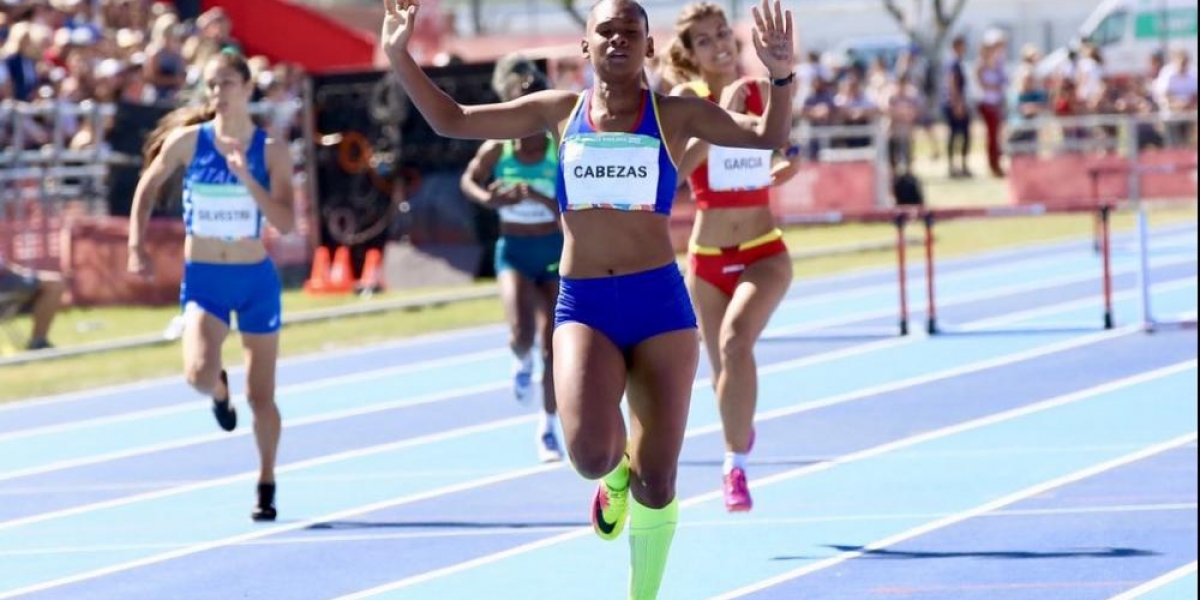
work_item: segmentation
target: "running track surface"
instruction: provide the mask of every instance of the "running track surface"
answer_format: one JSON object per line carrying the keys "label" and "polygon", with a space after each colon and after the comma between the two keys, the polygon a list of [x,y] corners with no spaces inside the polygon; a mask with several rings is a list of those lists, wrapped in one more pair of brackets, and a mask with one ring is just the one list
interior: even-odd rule
{"label": "running track surface", "polygon": [[[1099,260],[1084,240],[943,262],[939,275],[940,319],[953,334],[895,337],[896,290],[887,269],[796,282],[757,349],[760,373],[759,434],[750,472],[756,507],[749,515],[725,514],[719,491],[723,447],[705,359],[698,375],[679,477],[681,520],[661,600],[856,600],[1195,600],[1197,596],[1197,337],[1194,328],[1146,334],[1139,329],[1134,257],[1129,238],[1117,236],[1115,262],[1117,330],[1101,329]],[[593,486],[562,464],[539,465],[534,456],[535,410],[511,401],[504,329],[486,327],[283,362],[279,401],[286,422],[279,469],[278,523],[250,522],[256,461],[245,398],[235,397],[244,422],[233,435],[216,430],[208,405],[174,378],[0,406],[0,598],[93,600],[230,599],[299,600],[624,600],[628,544],[593,538],[586,518]],[[1155,312],[1160,316],[1196,314],[1197,275],[1195,227],[1156,229],[1153,258]],[[924,290],[923,274],[914,267],[910,290]],[[230,371],[237,392],[243,371]]]}

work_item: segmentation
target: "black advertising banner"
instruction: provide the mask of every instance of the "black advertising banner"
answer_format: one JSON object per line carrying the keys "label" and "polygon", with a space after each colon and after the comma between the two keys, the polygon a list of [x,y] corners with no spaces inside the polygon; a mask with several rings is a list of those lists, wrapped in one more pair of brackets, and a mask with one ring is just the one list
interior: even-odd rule
{"label": "black advertising banner", "polygon": [[[405,241],[415,245],[490,245],[494,236],[486,214],[461,195],[458,186],[459,177],[481,142],[439,137],[409,102],[402,89],[385,70],[315,75],[313,79],[314,133],[321,243],[328,246],[351,245],[357,266],[368,248],[380,247],[389,240]],[[426,69],[436,84],[462,104],[477,104],[497,101],[491,86],[493,63],[463,64]]]}

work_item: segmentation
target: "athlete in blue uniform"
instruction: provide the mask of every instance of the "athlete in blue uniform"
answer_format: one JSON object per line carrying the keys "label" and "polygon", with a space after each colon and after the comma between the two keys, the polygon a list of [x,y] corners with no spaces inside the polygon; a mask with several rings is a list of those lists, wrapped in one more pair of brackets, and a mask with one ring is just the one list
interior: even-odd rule
{"label": "athlete in blue uniform", "polygon": [[[754,9],[756,49],[772,80],[762,117],[733,114],[703,98],[663,97],[645,88],[644,64],[655,53],[644,8],[632,0],[603,0],[591,8],[582,50],[594,69],[596,84],[582,93],[555,90],[535,93],[501,104],[462,106],[434,85],[407,49],[420,4],[414,0],[384,0],[383,46],[411,101],[440,135],[480,139],[517,139],[549,131],[561,138],[558,201],[565,235],[554,339],[554,380],[566,446],[576,470],[589,479],[601,479],[592,507],[594,530],[603,539],[615,539],[629,519],[631,552],[630,600],[656,599],[678,518],[675,482],[700,349],[696,321],[669,235],[668,216],[678,180],[675,161],[692,137],[727,147],[777,148],[786,145],[790,127],[794,49],[791,16],[776,3]],[[628,433],[620,405],[624,393],[630,408]]]}
{"label": "athlete in blue uniform", "polygon": [[[519,140],[484,142],[464,172],[460,186],[467,197],[499,213],[501,234],[495,246],[495,268],[505,311],[510,327],[510,345],[515,357],[513,392],[517,401],[526,402],[532,396],[533,349],[535,333],[541,342],[543,365],[542,397],[543,409],[536,437],[538,457],[544,462],[562,461],[562,452],[555,430],[557,407],[554,394],[552,338],[553,311],[559,291],[559,265],[563,243],[555,194],[558,160],[554,137],[545,131]],[[510,57],[498,64],[494,85],[499,96],[507,100],[550,88],[546,79],[528,60]]]}
{"label": "athlete in blue uniform", "polygon": [[275,401],[275,378],[281,320],[281,284],[261,238],[264,219],[282,233],[294,228],[291,158],[283,141],[269,139],[265,131],[255,126],[247,112],[253,88],[248,67],[243,57],[227,51],[213,58],[203,70],[210,103],[202,109],[185,108],[165,118],[147,144],[148,164],[136,188],[129,234],[129,271],[147,278],[152,274],[144,239],[154,199],[171,173],[184,168],[185,268],[180,297],[184,312],[183,357],[186,380],[196,390],[214,398],[213,411],[222,429],[233,431],[237,422],[226,373],[221,364],[221,347],[231,328],[231,313],[236,313],[247,365],[247,397],[254,416],[254,430],[261,462],[253,520],[275,520],[275,464],[282,423]]}

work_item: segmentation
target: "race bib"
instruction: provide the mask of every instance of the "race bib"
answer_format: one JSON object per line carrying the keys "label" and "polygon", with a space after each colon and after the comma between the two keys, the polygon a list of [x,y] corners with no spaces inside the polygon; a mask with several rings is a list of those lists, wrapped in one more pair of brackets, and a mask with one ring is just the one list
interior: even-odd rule
{"label": "race bib", "polygon": [[[514,205],[501,207],[498,212],[501,221],[506,223],[521,224],[541,224],[557,222],[558,216],[557,211],[546,205],[531,198],[527,198]],[[525,182],[538,193],[549,198],[554,198],[556,194],[555,186],[550,179]],[[521,182],[521,179],[511,178],[502,179],[508,184],[515,184]],[[550,176],[556,176],[556,172],[551,169]]]}
{"label": "race bib", "polygon": [[562,166],[567,194],[566,205],[568,209],[609,208],[624,210],[654,210],[658,192],[660,140],[637,134],[604,132],[577,135],[565,140]]}
{"label": "race bib", "polygon": [[727,191],[769,188],[771,181],[771,166],[772,150],[766,150],[724,147],[711,145],[707,163],[710,189],[714,191]]}
{"label": "race bib", "polygon": [[247,189],[242,184],[211,184],[193,183],[190,188],[192,209],[191,222],[191,233],[198,236],[229,239],[252,238],[259,236],[261,216],[257,206]]}
{"label": "race bib", "polygon": [[500,207],[499,212],[500,220],[505,223],[522,224],[537,224],[552,223],[557,220],[557,214],[549,207],[533,199],[526,199],[515,205]]}

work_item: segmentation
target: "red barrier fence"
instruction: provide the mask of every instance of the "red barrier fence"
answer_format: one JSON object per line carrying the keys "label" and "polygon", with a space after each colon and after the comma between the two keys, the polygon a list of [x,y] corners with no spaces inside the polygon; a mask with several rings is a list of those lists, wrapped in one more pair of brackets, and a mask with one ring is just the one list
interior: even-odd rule
{"label": "red barrier fence", "polygon": [[180,284],[182,280],[184,227],[179,220],[152,220],[145,235],[153,276],[148,280],[126,273],[127,255],[128,219],[109,217],[90,217],[70,220],[63,232],[64,248],[62,259],[62,271],[67,278],[71,304],[83,306],[132,304],[167,305],[178,302]]}
{"label": "red barrier fence", "polygon": [[[184,230],[182,222],[176,218],[151,220],[148,241],[156,275],[152,281],[142,281],[126,274],[128,218],[89,215],[80,203],[66,202],[59,214],[47,213],[43,203],[31,200],[4,205],[4,213],[0,215],[0,254],[12,261],[29,267],[60,272],[64,275],[68,285],[68,294],[64,301],[75,306],[113,305],[167,305],[177,302],[182,273]],[[310,204],[305,186],[298,182],[295,199],[296,229],[292,234],[281,235],[269,227],[264,229],[264,243],[277,266],[307,268],[312,252]]]}
{"label": "red barrier fence", "polygon": [[[1132,191],[1127,177],[1106,177],[1097,182],[1092,173],[1104,171],[1128,173],[1133,167],[1127,157],[1097,155],[1068,154],[1047,158],[1034,156],[1018,155],[1012,157],[1008,180],[1012,201],[1017,204],[1068,205],[1079,203],[1081,190],[1094,190],[1094,198],[1113,199],[1130,198]],[[1197,196],[1197,181],[1195,167],[1197,155],[1194,149],[1143,150],[1138,157],[1139,168],[1162,167],[1161,171],[1147,171],[1140,177],[1139,194],[1142,199],[1173,199]],[[1191,164],[1191,171],[1177,167]]]}
{"label": "red barrier fence", "polygon": [[[176,302],[182,271],[183,226],[177,219],[153,221],[148,237],[157,277],[150,281],[142,281],[125,274],[127,221],[115,218],[45,215],[35,208],[24,211],[22,221],[0,220],[0,251],[17,262],[26,262],[42,268],[57,268],[68,277],[71,304],[82,305],[115,304],[170,304]],[[1093,200],[1071,204],[1038,204],[985,208],[922,209],[910,207],[887,209],[853,206],[843,210],[779,210],[781,224],[790,226],[827,225],[846,223],[892,223],[896,228],[897,277],[899,292],[899,323],[901,335],[908,333],[909,309],[907,295],[905,230],[909,222],[919,220],[924,223],[927,278],[927,331],[938,334],[935,269],[935,224],[956,219],[1094,212],[1099,220],[1098,247],[1104,257],[1105,327],[1112,326],[1108,217],[1115,205],[1098,194]],[[281,238],[269,229],[266,241],[273,257],[281,264],[307,265],[311,249],[303,235]],[[673,241],[679,250],[685,248],[694,215],[694,205],[681,201],[671,223]],[[1129,166],[1097,166],[1083,175],[1101,182],[1106,174],[1120,173]],[[1187,169],[1188,165],[1148,166],[1141,169],[1143,177],[1158,175],[1170,169]],[[782,200],[774,197],[775,206],[795,207],[804,205],[803,199]],[[307,215],[307,200],[298,201],[298,215]]]}
{"label": "red barrier fence", "polygon": [[877,169],[873,162],[864,160],[839,162],[805,162],[797,174],[787,182],[773,189],[771,195],[773,208],[782,218],[818,211],[837,211],[866,212],[880,208],[877,198]]}

